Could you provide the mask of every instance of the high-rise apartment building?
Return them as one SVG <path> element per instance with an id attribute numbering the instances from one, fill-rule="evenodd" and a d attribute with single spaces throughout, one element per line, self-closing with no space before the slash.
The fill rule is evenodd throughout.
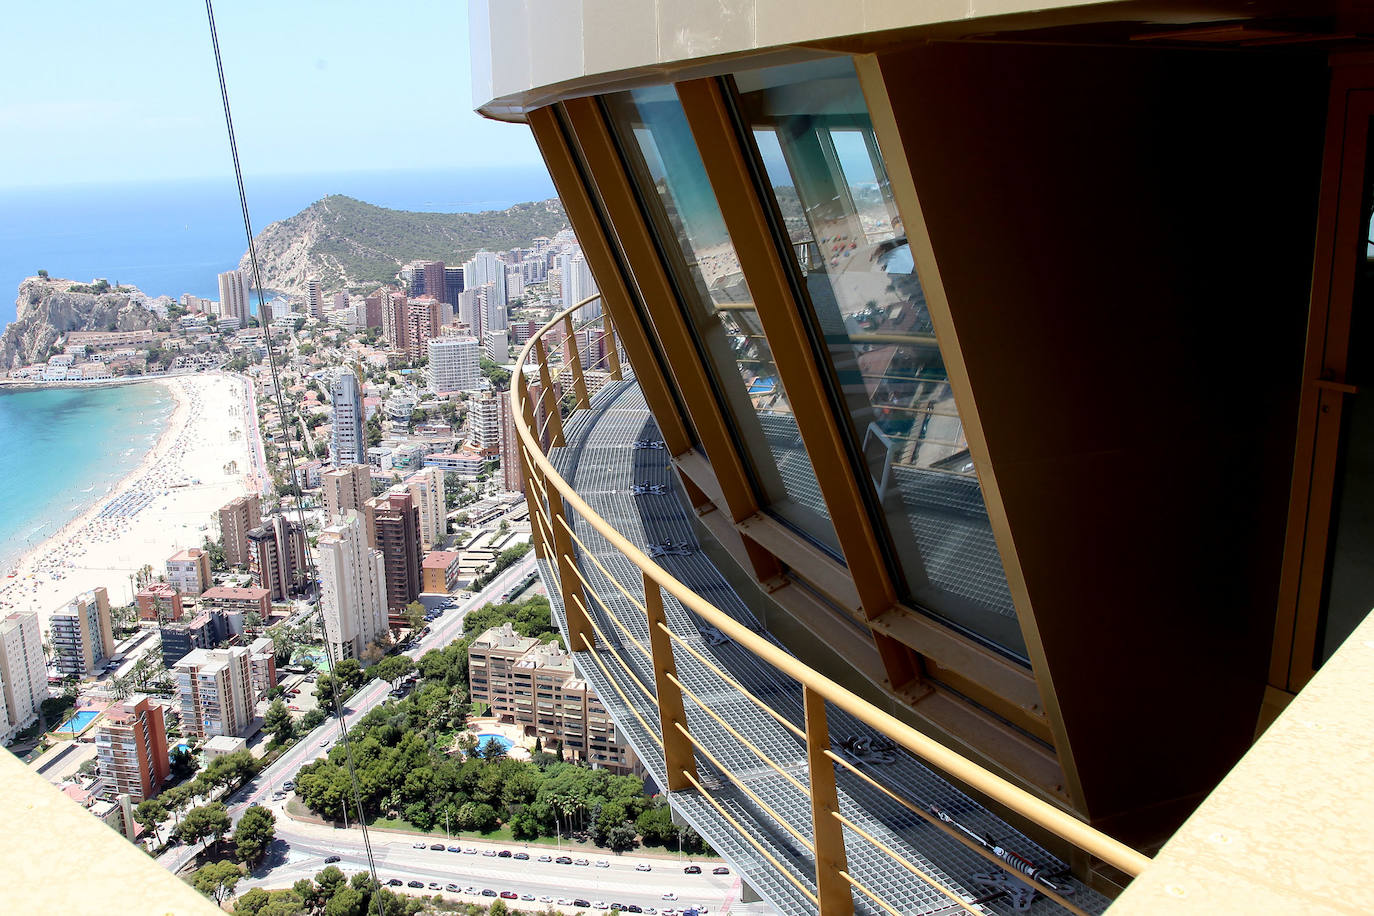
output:
<path id="1" fill-rule="evenodd" d="M 424 294 L 440 302 L 447 302 L 453 304 L 447 297 L 446 271 L 444 263 L 440 261 L 424 262 L 422 269 L 424 281 Z"/>
<path id="2" fill-rule="evenodd" d="M 233 499 L 218 511 L 225 564 L 232 566 L 247 566 L 251 558 L 247 533 L 261 524 L 261 507 L 260 498 L 256 493 Z"/>
<path id="3" fill-rule="evenodd" d="M 462 267 L 445 267 L 444 294 L 441 300 L 456 308 L 460 301 L 460 297 L 465 288 L 465 275 Z"/>
<path id="4" fill-rule="evenodd" d="M 322 286 L 318 279 L 310 279 L 307 283 L 307 314 L 318 320 L 324 320 L 324 298 Z"/>
<path id="5" fill-rule="evenodd" d="M 328 519 L 332 520 L 343 516 L 349 509 L 361 511 L 365 502 L 372 497 L 372 488 L 370 467 L 366 464 L 351 464 L 332 469 L 321 474 L 321 487 Z"/>
<path id="6" fill-rule="evenodd" d="M 561 291 L 563 307 L 569 307 L 584 299 L 597 293 L 598 289 L 590 268 L 580 248 L 575 248 L 559 256 L 559 267 L 562 274 Z M 579 313 L 579 322 L 595 317 L 600 314 L 600 304 L 591 303 Z"/>
<path id="7" fill-rule="evenodd" d="M 383 307 L 383 292 L 379 290 L 364 298 L 364 326 L 369 329 L 384 330 Z"/>
<path id="8" fill-rule="evenodd" d="M 55 662 L 59 673 L 65 677 L 79 677 L 98 673 L 114 654 L 113 628 L 107 591 L 104 587 L 98 587 L 73 599 L 65 609 L 55 612 L 50 619 L 50 630 L 56 657 Z"/>
<path id="9" fill-rule="evenodd" d="M 509 398 L 508 393 L 489 391 L 469 401 L 468 425 L 469 429 L 468 442 L 470 446 L 488 457 L 496 457 L 500 452 L 500 436 Z"/>
<path id="10" fill-rule="evenodd" d="M 435 391 L 445 392 L 473 390 L 478 387 L 480 378 L 480 346 L 476 337 L 451 335 L 431 339 L 427 343 L 429 363 L 430 388 Z"/>
<path id="11" fill-rule="evenodd" d="M 447 532 L 447 517 L 444 490 L 444 473 L 440 468 L 429 467 L 416 472 L 406 477 L 401 486 L 411 497 L 419 512 L 420 535 L 422 547 L 426 550 L 440 544 Z"/>
<path id="12" fill-rule="evenodd" d="M 382 298 L 380 302 L 383 338 L 388 348 L 401 351 L 406 350 L 408 343 L 406 296 L 390 288 L 385 288 L 379 292 Z"/>
<path id="13" fill-rule="evenodd" d="M 183 614 L 183 604 L 181 592 L 169 582 L 153 582 L 139 589 L 135 594 L 135 603 L 138 608 L 139 619 L 143 621 L 172 622 L 179 620 Z"/>
<path id="14" fill-rule="evenodd" d="M 203 740 L 217 736 L 243 737 L 254 718 L 255 699 L 250 666 L 250 652 L 246 647 L 238 646 L 225 649 L 195 649 L 179 660 L 172 669 L 177 686 L 183 733 Z"/>
<path id="15" fill-rule="evenodd" d="M 503 489 L 510 492 L 523 493 L 525 485 L 519 449 L 519 441 L 510 407 L 509 392 L 498 392 L 500 419 L 499 436 L 498 441 Z"/>
<path id="16" fill-rule="evenodd" d="M 365 508 L 365 522 L 371 546 L 383 554 L 388 611 L 394 616 L 399 614 L 409 603 L 417 599 L 420 591 L 420 570 L 423 553 L 421 545 L 419 510 L 409 493 L 389 493 L 368 501 Z"/>
<path id="17" fill-rule="evenodd" d="M 439 336 L 442 327 L 441 304 L 436 298 L 427 295 L 410 299 L 407 303 L 406 352 L 410 359 L 417 360 L 427 354 L 427 344 L 431 339 Z"/>
<path id="18" fill-rule="evenodd" d="M 366 440 L 364 434 L 364 409 L 362 391 L 357 377 L 350 369 L 336 372 L 331 381 L 330 394 L 333 411 L 332 428 L 332 458 L 336 467 L 345 465 L 366 463 Z"/>
<path id="19" fill-rule="evenodd" d="M 614 722 L 594 691 L 575 672 L 571 655 L 557 645 L 518 635 L 509 622 L 480 634 L 468 647 L 471 700 L 488 704 L 492 714 L 538 735 L 544 748 L 560 748 L 566 756 L 584 761 L 587 765 L 621 774 L 629 773 L 635 765 L 634 755 L 617 735 Z"/>
<path id="20" fill-rule="evenodd" d="M 250 315 L 249 282 L 246 273 L 240 270 L 232 270 L 218 274 L 220 302 L 220 315 L 239 318 L 242 326 L 247 326 Z"/>
<path id="21" fill-rule="evenodd" d="M 507 302 L 506 265 L 495 252 L 479 251 L 473 258 L 464 264 L 465 290 L 487 289 L 488 316 L 498 311 L 504 316 Z"/>
<path id="22" fill-rule="evenodd" d="M 46 669 L 41 632 L 37 614 L 15 612 L 0 619 L 0 699 L 3 703 L 3 709 L 0 713 L 0 738 L 6 739 L 27 727 L 38 717 L 42 701 L 48 697 Z"/>
<path id="23" fill-rule="evenodd" d="M 387 634 L 388 628 L 386 577 L 382 552 L 369 547 L 362 515 L 356 510 L 349 508 L 338 521 L 324 528 L 318 539 L 321 604 L 324 614 L 326 637 L 334 649 L 334 658 L 361 658 L 364 650 Z"/>
<path id="24" fill-rule="evenodd" d="M 112 796 L 127 794 L 134 803 L 157 795 L 168 778 L 170 770 L 167 738 L 163 708 L 146 696 L 136 696 L 107 708 L 96 733 L 95 742 L 101 777 L 107 781 L 108 793 Z"/>
<path id="25" fill-rule="evenodd" d="M 255 585 L 267 590 L 272 601 L 285 601 L 299 593 L 307 583 L 306 536 L 299 523 L 290 521 L 280 514 L 266 520 L 264 524 L 250 531 L 248 535 L 250 547 L 250 569 Z"/>
<path id="26" fill-rule="evenodd" d="M 201 548 L 186 548 L 175 553 L 165 561 L 167 583 L 184 595 L 194 597 L 200 594 L 212 584 L 212 579 L 209 554 Z"/>

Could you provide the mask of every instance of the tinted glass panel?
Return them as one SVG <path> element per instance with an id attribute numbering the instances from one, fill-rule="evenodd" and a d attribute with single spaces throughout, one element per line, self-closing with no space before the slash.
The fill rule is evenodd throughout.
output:
<path id="1" fill-rule="evenodd" d="M 851 447 L 884 517 L 889 550 L 909 601 L 1023 659 L 1025 649 L 963 429 L 911 253 L 853 67 L 846 58 L 737 74 L 741 110 L 773 193 L 829 365 L 831 380 L 848 414 Z"/>
<path id="2" fill-rule="evenodd" d="M 607 96 L 607 109 L 662 246 L 681 294 L 687 320 L 751 472 L 762 506 L 837 555 L 835 534 L 813 470 L 798 433 L 787 393 L 777 372 L 737 258 L 678 98 L 672 87 L 653 87 Z"/>

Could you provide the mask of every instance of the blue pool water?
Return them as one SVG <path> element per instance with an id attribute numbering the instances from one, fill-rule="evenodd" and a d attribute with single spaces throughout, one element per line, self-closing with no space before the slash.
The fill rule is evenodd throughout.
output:
<path id="1" fill-rule="evenodd" d="M 53 732 L 74 735 L 81 733 L 101 713 L 97 710 L 83 710 L 73 715 Z"/>
<path id="2" fill-rule="evenodd" d="M 480 749 L 486 745 L 489 740 L 496 740 L 507 753 L 514 745 L 514 742 L 504 736 L 496 734 L 481 734 L 477 735 L 478 743 L 477 747 Z"/>
<path id="3" fill-rule="evenodd" d="M 761 377 L 755 379 L 748 389 L 749 394 L 754 395 L 771 393 L 775 386 L 775 380 L 770 377 Z"/>

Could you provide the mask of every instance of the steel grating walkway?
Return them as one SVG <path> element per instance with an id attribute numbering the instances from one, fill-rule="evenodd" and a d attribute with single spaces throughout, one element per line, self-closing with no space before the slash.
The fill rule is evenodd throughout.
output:
<path id="1" fill-rule="evenodd" d="M 610 382 L 593 399 L 591 407 L 565 420 L 566 447 L 551 449 L 548 456 L 559 473 L 618 532 L 656 559 L 667 571 L 724 612 L 778 646 L 699 548 L 688 513 L 676 495 L 667 450 L 657 447 L 659 432 L 634 382 Z M 804 786 L 808 781 L 804 743 L 719 676 L 678 647 L 675 654 L 679 679 L 699 701 L 683 696 L 688 727 L 694 737 L 778 816 L 752 800 L 697 751 L 698 779 L 722 808 L 804 887 L 816 892 L 812 854 L 778 820 L 809 841 L 812 835 L 809 799 L 703 710 L 702 703 Z M 666 785 L 645 618 L 586 554 L 590 553 L 636 601 L 643 602 L 642 572 L 571 510 L 566 514 L 580 542 L 577 565 L 596 595 L 583 597 L 599 632 L 596 653 L 574 652 L 575 664 L 613 716 L 618 730 L 659 784 Z M 979 913 L 1021 913 L 998 880 L 1003 872 L 842 767 L 835 768 L 841 813 L 961 898 Z M 911 755 L 833 705 L 826 704 L 832 749 L 856 764 L 871 778 L 924 809 L 936 803 L 963 824 L 1050 870 L 1065 868 L 1060 860 L 986 810 Z M 667 625 L 696 651 L 798 728 L 804 725 L 801 686 L 734 643 L 663 592 Z M 817 906 L 773 866 L 716 808 L 694 791 L 670 793 L 671 805 L 782 914 L 815 914 Z M 896 912 L 906 915 L 960 912 L 960 905 L 845 827 L 849 872 Z M 1092 913 L 1104 911 L 1110 900 L 1067 878 L 1075 904 Z M 539 561 L 559 625 L 567 633 L 555 568 Z M 856 912 L 878 916 L 886 911 L 855 891 Z M 1038 897 L 1029 912 L 1062 912 L 1054 902 Z"/>

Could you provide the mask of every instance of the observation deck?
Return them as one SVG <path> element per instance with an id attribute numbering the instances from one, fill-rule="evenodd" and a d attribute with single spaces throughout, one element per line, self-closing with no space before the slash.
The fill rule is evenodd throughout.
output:
<path id="1" fill-rule="evenodd" d="M 523 352 L 513 400 L 523 452 L 540 571 L 580 673 L 592 684 L 626 740 L 679 814 L 722 853 L 760 895 L 783 913 L 933 914 L 937 913 L 1102 912 L 1111 901 L 1073 878 L 1066 863 L 1000 818 L 930 763 L 1131 874 L 1148 860 L 933 742 L 802 664 L 763 625 L 702 550 L 654 418 L 601 317 L 577 329 L 571 319 L 580 304 L 545 326 Z M 561 326 L 564 341 L 597 338 L 606 360 L 584 369 L 580 354 L 554 364 L 543 335 Z M 559 379 L 577 403 L 565 419 L 552 393 Z M 523 369 L 532 353 L 538 360 L 539 395 L 537 404 Z M 587 381 L 598 369 L 604 381 L 599 388 Z"/>

